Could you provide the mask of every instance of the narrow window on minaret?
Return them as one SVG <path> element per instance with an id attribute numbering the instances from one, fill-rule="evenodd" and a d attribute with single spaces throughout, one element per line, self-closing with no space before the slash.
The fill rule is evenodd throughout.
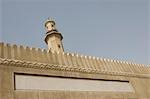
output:
<path id="1" fill-rule="evenodd" d="M 61 47 L 58 43 L 58 48 L 62 48 Z"/>

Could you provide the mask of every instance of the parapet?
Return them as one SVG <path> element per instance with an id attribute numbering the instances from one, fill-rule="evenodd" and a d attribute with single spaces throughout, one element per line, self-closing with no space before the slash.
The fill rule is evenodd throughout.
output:
<path id="1" fill-rule="evenodd" d="M 34 65 L 35 63 L 40 63 L 40 65 L 39 66 L 43 64 L 43 65 L 50 66 L 45 68 L 51 68 L 51 66 L 55 66 L 54 69 L 56 66 L 61 70 L 68 70 L 76 72 L 80 72 L 97 73 L 101 73 L 119 75 L 136 76 L 149 77 L 150 79 L 150 65 L 146 65 L 133 63 L 129 62 L 115 60 L 99 58 L 98 57 L 86 56 L 73 53 L 62 53 L 49 51 L 45 49 L 35 48 L 31 48 L 26 46 L 22 46 L 12 45 L 8 44 L 0 43 L 0 64 L 5 64 L 6 59 L 7 60 L 11 62 L 20 62 L 20 64 L 26 63 L 30 63 L 27 65 Z M 36 64 L 37 66 L 35 67 L 38 67 L 38 65 Z"/>

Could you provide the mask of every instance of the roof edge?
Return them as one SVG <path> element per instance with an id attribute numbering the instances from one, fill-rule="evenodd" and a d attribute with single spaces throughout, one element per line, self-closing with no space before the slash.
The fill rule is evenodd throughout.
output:
<path id="1" fill-rule="evenodd" d="M 27 46 L 21 46 L 23 45 L 17 46 L 18 45 L 4 44 L 2 41 L 0 44 L 0 49 L 1 53 L 0 54 L 0 58 L 5 59 L 19 60 L 24 61 L 24 60 L 27 61 L 40 63 L 51 64 L 67 66 L 71 67 L 80 68 L 91 69 L 96 70 L 118 72 L 138 73 L 141 74 L 150 74 L 150 65 L 138 64 L 130 62 L 121 61 L 117 60 L 108 59 L 96 57 L 81 55 L 82 54 L 68 53 L 53 52 L 50 50 L 43 49 L 37 48 L 31 48 Z"/>

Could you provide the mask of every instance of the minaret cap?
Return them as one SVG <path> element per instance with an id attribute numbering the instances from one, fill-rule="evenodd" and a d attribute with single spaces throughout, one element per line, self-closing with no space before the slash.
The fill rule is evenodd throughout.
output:
<path id="1" fill-rule="evenodd" d="M 55 21 L 50 18 L 48 18 L 45 23 L 45 28 L 47 24 L 47 23 L 52 22 L 55 26 Z"/>

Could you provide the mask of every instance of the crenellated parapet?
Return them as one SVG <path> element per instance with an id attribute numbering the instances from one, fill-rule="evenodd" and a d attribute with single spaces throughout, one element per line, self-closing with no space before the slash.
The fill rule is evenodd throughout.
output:
<path id="1" fill-rule="evenodd" d="M 118 74 L 124 75 L 122 74 L 129 75 L 147 75 L 149 78 L 150 74 L 150 65 L 147 66 L 147 65 L 131 63 L 122 61 L 107 59 L 95 57 L 81 55 L 73 53 L 62 53 L 49 51 L 45 49 L 33 48 L 28 47 L 26 46 L 22 46 L 12 45 L 8 44 L 0 43 L 0 64 L 9 64 L 13 62 L 17 64 L 17 62 L 21 65 L 23 65 L 23 63 L 30 63 L 23 66 L 39 64 L 44 64 L 45 67 L 42 68 L 58 68 L 61 70 L 67 70 L 69 67 L 69 71 L 75 71 L 79 72 L 81 71 L 95 73 L 106 73 L 115 74 L 120 75 Z M 44 66 L 42 65 L 36 65 L 36 67 L 40 66 Z M 16 64 L 11 64 L 14 65 Z"/>

